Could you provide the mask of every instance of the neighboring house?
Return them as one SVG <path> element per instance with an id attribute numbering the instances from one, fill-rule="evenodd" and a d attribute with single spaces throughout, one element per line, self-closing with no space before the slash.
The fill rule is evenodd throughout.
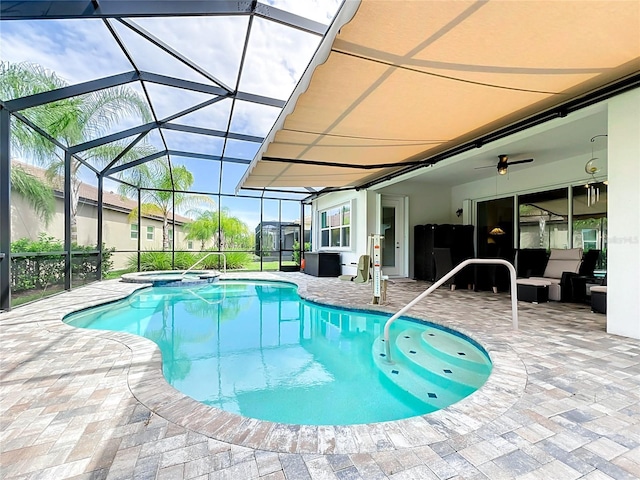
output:
<path id="1" fill-rule="evenodd" d="M 124 268 L 128 256 L 133 252 L 137 251 L 139 234 L 141 251 L 150 250 L 162 250 L 162 218 L 143 214 L 140 227 L 136 221 L 129 220 L 129 213 L 137 206 L 137 202 L 114 193 L 105 191 L 103 195 L 103 240 L 107 248 L 116 248 L 112 257 L 115 269 Z M 55 214 L 48 226 L 37 216 L 21 196 L 14 193 L 12 197 L 12 239 L 28 238 L 35 240 L 42 232 L 61 240 L 64 238 L 64 211 L 63 194 L 60 189 L 54 187 L 54 194 L 56 199 Z M 77 220 L 78 245 L 97 245 L 97 206 L 98 192 L 97 187 L 84 183 L 80 184 Z M 186 240 L 183 225 L 191 221 L 188 217 L 176 215 L 174 227 L 170 216 L 169 221 L 169 237 L 171 241 L 171 231 L 175 228 L 176 250 L 194 250 L 194 241 Z M 39 167 L 13 161 L 13 165 L 23 169 L 46 182 L 45 171 Z"/>

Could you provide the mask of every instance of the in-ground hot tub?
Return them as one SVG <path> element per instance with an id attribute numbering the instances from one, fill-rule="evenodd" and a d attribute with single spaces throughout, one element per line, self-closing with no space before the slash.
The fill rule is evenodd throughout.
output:
<path id="1" fill-rule="evenodd" d="M 155 287 L 168 286 L 168 287 L 201 285 L 214 282 L 218 280 L 221 273 L 216 270 L 193 270 L 188 272 L 177 270 L 171 270 L 167 271 L 156 271 L 128 273 L 121 276 L 121 281 L 129 283 L 150 283 Z"/>

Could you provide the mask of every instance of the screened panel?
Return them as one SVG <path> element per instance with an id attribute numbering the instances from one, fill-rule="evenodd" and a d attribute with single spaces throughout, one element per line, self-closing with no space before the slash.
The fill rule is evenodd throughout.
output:
<path id="1" fill-rule="evenodd" d="M 230 99 L 222 99 L 210 105 L 203 106 L 194 111 L 181 116 L 173 120 L 172 123 L 184 125 L 190 125 L 205 128 L 226 131 L 229 121 L 232 103 Z M 205 95 L 202 101 L 211 99 L 211 95 Z M 171 98 L 167 100 L 171 103 Z"/>
<path id="2" fill-rule="evenodd" d="M 279 233 L 280 211 L 280 202 L 276 200 L 263 199 L 262 204 L 262 216 L 259 233 L 256 240 L 259 254 L 261 255 L 263 270 L 278 270 L 279 266 L 279 243 L 278 239 Z"/>
<path id="3" fill-rule="evenodd" d="M 280 112 L 280 108 L 244 101 L 236 101 L 234 107 L 230 131 L 236 133 L 241 133 L 256 136 L 266 136 L 278 116 Z"/>
<path id="4" fill-rule="evenodd" d="M 64 172 L 60 175 L 48 176 L 45 169 L 28 163 L 11 161 L 11 180 L 12 201 L 11 216 L 11 275 L 10 284 L 13 306 L 18 305 L 59 292 L 64 289 L 64 270 L 65 266 L 64 243 L 64 207 L 61 191 L 64 184 Z M 64 154 L 57 148 L 53 148 L 53 158 Z"/>
<path id="5" fill-rule="evenodd" d="M 311 58 L 320 41 L 320 37 L 307 33 L 291 29 L 285 26 L 259 18 L 254 18 L 253 24 L 240 85 L 240 91 L 249 91 L 270 97 L 286 100 L 297 83 L 303 72 L 305 64 L 302 60 Z M 263 81 L 267 74 L 270 81 Z M 288 61 L 280 61 L 286 57 Z"/>
<path id="6" fill-rule="evenodd" d="M 75 84 L 130 71 L 132 67 L 100 19 L 77 19 L 75 20 L 51 20 L 45 21 L 27 20 L 18 22 L 8 21 L 2 23 L 2 60 L 14 63 L 27 61 L 40 66 L 45 69 L 54 72 L 69 84 Z M 11 98 L 24 96 L 23 94 Z"/>
<path id="7" fill-rule="evenodd" d="M 98 277 L 99 256 L 97 239 L 98 229 L 98 210 L 97 206 L 98 196 L 98 183 L 96 174 L 84 165 L 79 165 L 75 171 L 72 186 L 73 193 L 71 197 L 72 203 L 71 207 L 72 273 L 72 285 L 80 285 L 96 281 Z M 104 274 L 110 270 L 108 257 L 102 266 Z"/>
<path id="8" fill-rule="evenodd" d="M 21 112 L 30 120 L 65 145 L 73 146 L 124 130 L 134 125 L 146 123 L 152 119 L 151 112 L 147 100 L 139 83 L 128 84 L 105 89 L 25 109 Z M 66 82 L 58 87 L 67 86 Z"/>
<path id="9" fill-rule="evenodd" d="M 312 231 L 313 227 L 312 216 L 312 212 L 311 205 L 304 204 L 303 207 L 304 216 L 303 214 L 303 223 L 304 251 L 313 251 L 312 238 L 313 238 Z"/>
<path id="10" fill-rule="evenodd" d="M 191 108 L 211 99 L 211 95 L 206 93 L 178 88 L 173 86 L 150 82 L 143 82 L 145 88 L 149 94 L 152 106 L 159 120 L 172 116 Z M 174 121 L 178 122 L 184 117 L 180 117 Z"/>
<path id="11" fill-rule="evenodd" d="M 215 84 L 208 78 L 174 57 L 161 48 L 145 38 L 139 33 L 134 30 L 136 24 L 141 26 L 140 19 L 133 20 L 126 20 L 134 25 L 131 27 L 119 22 L 111 20 L 110 23 L 116 33 L 126 45 L 129 52 L 133 60 L 140 70 L 157 74 L 176 77 L 192 81 L 209 85 Z M 165 41 L 175 39 L 177 35 L 169 29 L 165 31 L 163 37 Z"/>
<path id="12" fill-rule="evenodd" d="M 207 160 L 183 157 L 172 155 L 171 158 L 173 168 L 180 167 L 187 170 L 191 175 L 193 180 L 186 188 L 186 190 L 197 192 L 212 193 L 218 193 L 220 177 L 221 162 L 214 160 Z M 180 189 L 185 189 L 185 186 L 181 186 Z"/>
<path id="13" fill-rule="evenodd" d="M 171 20 L 171 28 L 167 28 L 167 21 L 163 19 L 144 18 L 134 19 L 135 23 L 161 39 L 169 46 L 176 50 L 210 74 L 231 88 L 235 86 L 238 74 L 243 45 L 248 22 L 248 17 L 193 17 L 176 17 Z M 203 42 L 203 38 L 211 38 L 213 42 Z M 154 68 L 159 68 L 158 63 L 153 63 Z M 159 61 L 164 62 L 166 58 L 162 57 Z"/>
<path id="14" fill-rule="evenodd" d="M 175 198 L 176 211 L 175 220 L 175 234 L 176 246 L 174 250 L 184 252 L 213 251 L 219 251 L 219 212 L 218 197 L 213 195 L 182 193 L 176 193 Z M 185 254 L 185 263 L 192 263 L 184 268 L 189 268 L 197 259 L 189 260 L 189 256 Z M 202 264 L 207 267 L 212 266 L 206 259 Z M 211 256 L 211 261 L 216 263 L 216 256 Z"/>
<path id="15" fill-rule="evenodd" d="M 162 132 L 166 141 L 167 146 L 169 150 L 186 151 L 198 154 L 214 155 L 221 156 L 225 139 L 219 136 L 206 135 L 194 133 L 163 129 Z"/>
<path id="16" fill-rule="evenodd" d="M 281 251 L 281 267 L 291 267 L 300 265 L 300 254 L 301 246 L 300 242 L 301 230 L 301 209 L 300 202 L 288 201 L 281 200 L 281 216 L 279 236 L 279 243 Z"/>
<path id="17" fill-rule="evenodd" d="M 222 168 L 221 187 L 221 193 L 226 194 L 234 194 L 236 185 L 237 185 L 246 170 L 247 165 L 229 162 L 223 162 Z M 248 193 L 251 191 L 247 191 L 248 195 L 259 196 L 259 192 Z"/>

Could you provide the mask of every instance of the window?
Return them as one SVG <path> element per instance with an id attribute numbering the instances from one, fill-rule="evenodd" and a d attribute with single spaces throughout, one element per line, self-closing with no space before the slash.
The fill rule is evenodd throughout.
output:
<path id="1" fill-rule="evenodd" d="M 174 229 L 170 228 L 168 230 L 168 242 L 169 248 L 173 248 L 173 230 Z"/>
<path id="2" fill-rule="evenodd" d="M 573 187 L 573 247 L 582 247 L 585 252 L 592 250 L 600 250 L 596 270 L 598 274 L 605 275 L 607 267 L 607 195 L 608 185 L 604 182 L 598 182 Z"/>
<path id="3" fill-rule="evenodd" d="M 518 196 L 519 206 L 519 248 L 570 249 L 568 230 L 568 214 L 569 208 L 567 187 L 553 190 L 522 195 Z"/>
<path id="4" fill-rule="evenodd" d="M 190 250 L 194 249 L 193 248 L 193 241 L 188 241 L 187 244 L 187 248 Z"/>
<path id="5" fill-rule="evenodd" d="M 345 204 L 340 206 L 336 207 L 320 212 L 320 247 L 350 247 L 350 204 Z"/>
<path id="6" fill-rule="evenodd" d="M 130 227 L 130 238 L 133 239 L 137 239 L 138 237 L 138 225 L 136 224 L 131 224 Z"/>
<path id="7" fill-rule="evenodd" d="M 596 249 L 598 245 L 598 230 L 594 229 L 582 229 L 581 233 L 582 235 L 582 247 L 585 252 L 592 249 Z"/>
<path id="8" fill-rule="evenodd" d="M 154 227 L 152 226 L 148 226 L 146 227 L 147 231 L 146 236 L 147 240 L 153 240 L 154 238 Z"/>

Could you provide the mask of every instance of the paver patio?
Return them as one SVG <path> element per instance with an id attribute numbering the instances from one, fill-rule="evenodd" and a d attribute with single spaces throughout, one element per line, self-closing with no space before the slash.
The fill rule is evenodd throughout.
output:
<path id="1" fill-rule="evenodd" d="M 440 289 L 412 310 L 412 314 L 457 328 L 481 342 L 492 356 L 495 370 L 484 388 L 444 411 L 403 421 L 345 427 L 290 426 L 248 419 L 201 405 L 174 390 L 162 378 L 160 352 L 150 341 L 118 333 L 79 330 L 61 323 L 62 316 L 76 309 L 127 295 L 138 286 L 107 280 L 0 314 L 1 352 L 0 416 L 0 477 L 8 479 L 36 478 L 119 479 L 133 478 L 262 479 L 508 479 L 629 479 L 640 478 L 640 341 L 606 334 L 605 316 L 591 313 L 587 305 L 552 303 L 537 305 L 520 302 L 520 329 L 511 329 L 510 300 L 506 294 Z M 423 282 L 397 282 L 389 284 L 387 305 L 370 306 L 371 287 L 333 279 L 310 277 L 300 273 L 274 274 L 242 274 L 246 278 L 283 279 L 297 283 L 303 297 L 326 303 L 395 312 L 428 286 Z"/>

